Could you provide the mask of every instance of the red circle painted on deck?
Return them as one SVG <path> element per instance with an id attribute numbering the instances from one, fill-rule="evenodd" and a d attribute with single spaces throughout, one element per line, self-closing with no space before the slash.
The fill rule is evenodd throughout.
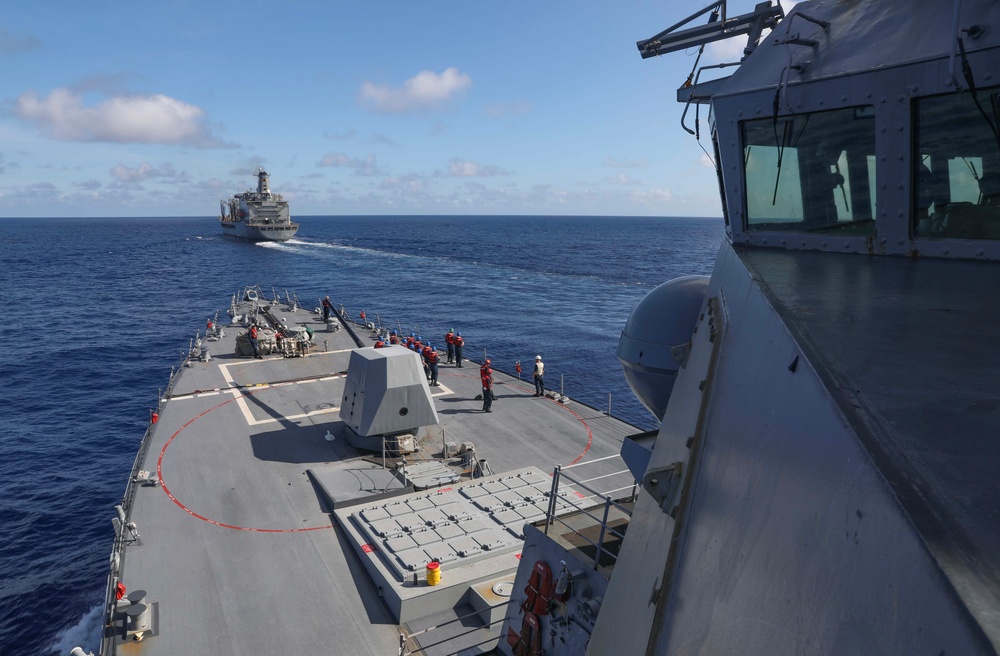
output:
<path id="1" fill-rule="evenodd" d="M 293 533 L 329 529 L 334 527 L 331 525 L 282 529 L 273 529 L 239 526 L 213 520 L 193 511 L 171 493 L 164 479 L 162 471 L 162 462 L 167 449 L 178 435 L 203 416 L 238 399 L 268 388 L 262 389 L 236 395 L 232 398 L 208 409 L 189 420 L 173 433 L 162 448 L 157 461 L 157 473 L 162 489 L 175 504 L 191 516 L 216 526 L 236 530 L 261 533 Z"/>

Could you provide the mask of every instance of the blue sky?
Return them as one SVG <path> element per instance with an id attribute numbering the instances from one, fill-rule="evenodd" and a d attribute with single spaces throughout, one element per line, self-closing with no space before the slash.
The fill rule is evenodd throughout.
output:
<path id="1" fill-rule="evenodd" d="M 560 214 L 721 216 L 714 172 L 697 142 L 679 127 L 682 108 L 673 98 L 694 63 L 693 51 L 642 61 L 634 45 L 702 7 L 704 2 L 595 1 L 526 3 L 440 2 L 179 1 L 109 2 L 65 2 L 46 10 L 38 3 L 8 3 L 0 34 L 0 216 L 195 216 L 216 214 L 220 199 L 254 186 L 253 172 L 261 165 L 271 174 L 271 187 L 291 202 L 292 214 Z M 709 48 L 701 63 L 732 61 L 745 44 L 742 38 Z M 729 15 L 751 11 L 754 0 L 732 1 Z"/>

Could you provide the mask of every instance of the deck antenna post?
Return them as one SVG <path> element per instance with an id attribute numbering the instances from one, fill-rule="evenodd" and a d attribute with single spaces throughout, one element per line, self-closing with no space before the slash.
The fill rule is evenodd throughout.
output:
<path id="1" fill-rule="evenodd" d="M 564 375 L 560 373 L 560 396 L 565 396 L 564 391 Z"/>

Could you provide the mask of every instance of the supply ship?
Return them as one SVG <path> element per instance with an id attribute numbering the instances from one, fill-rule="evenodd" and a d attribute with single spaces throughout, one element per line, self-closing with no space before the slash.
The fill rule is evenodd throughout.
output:
<path id="1" fill-rule="evenodd" d="M 737 17 L 718 1 L 637 46 L 645 59 L 727 38 L 746 39 L 740 62 L 696 68 L 678 91 L 684 129 L 706 142 L 716 170 L 727 234 L 712 275 L 668 281 L 643 298 L 624 325 L 618 352 L 631 388 L 661 425 L 647 434 L 550 389 L 538 398 L 528 380 L 497 372 L 494 411 L 484 414 L 476 365 L 440 364 L 439 386 L 428 384 L 415 351 L 394 344 L 384 326 L 302 308 L 294 295 L 239 289 L 174 374 L 146 434 L 116 515 L 101 653 L 470 654 L 997 654 L 1000 649 L 1000 413 L 995 300 L 1000 297 L 1000 5 L 986 0 L 901 3 L 815 0 L 785 11 L 766 2 Z M 246 332 L 258 325 L 261 360 L 250 357 Z"/>
<path id="2" fill-rule="evenodd" d="M 291 221 L 288 202 L 284 200 L 281 194 L 274 193 L 270 190 L 268 173 L 260 167 L 256 174 L 258 182 L 256 191 L 248 191 L 233 195 L 229 200 L 220 202 L 220 224 L 225 235 L 236 238 L 254 241 L 287 241 L 294 237 L 300 225 Z"/>

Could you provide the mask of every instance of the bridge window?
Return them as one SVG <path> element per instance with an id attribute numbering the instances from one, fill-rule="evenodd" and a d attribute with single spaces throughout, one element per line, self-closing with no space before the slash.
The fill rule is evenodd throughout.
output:
<path id="1" fill-rule="evenodd" d="M 747 121 L 742 124 L 747 220 L 747 230 L 788 231 L 853 235 L 873 235 L 875 231 L 875 138 L 874 109 L 867 106 Z"/>
<path id="2" fill-rule="evenodd" d="M 975 95 L 969 91 L 920 99 L 915 103 L 915 146 L 913 180 L 913 227 L 915 237 L 982 239 L 1000 239 L 1000 87 L 979 90 Z"/>

